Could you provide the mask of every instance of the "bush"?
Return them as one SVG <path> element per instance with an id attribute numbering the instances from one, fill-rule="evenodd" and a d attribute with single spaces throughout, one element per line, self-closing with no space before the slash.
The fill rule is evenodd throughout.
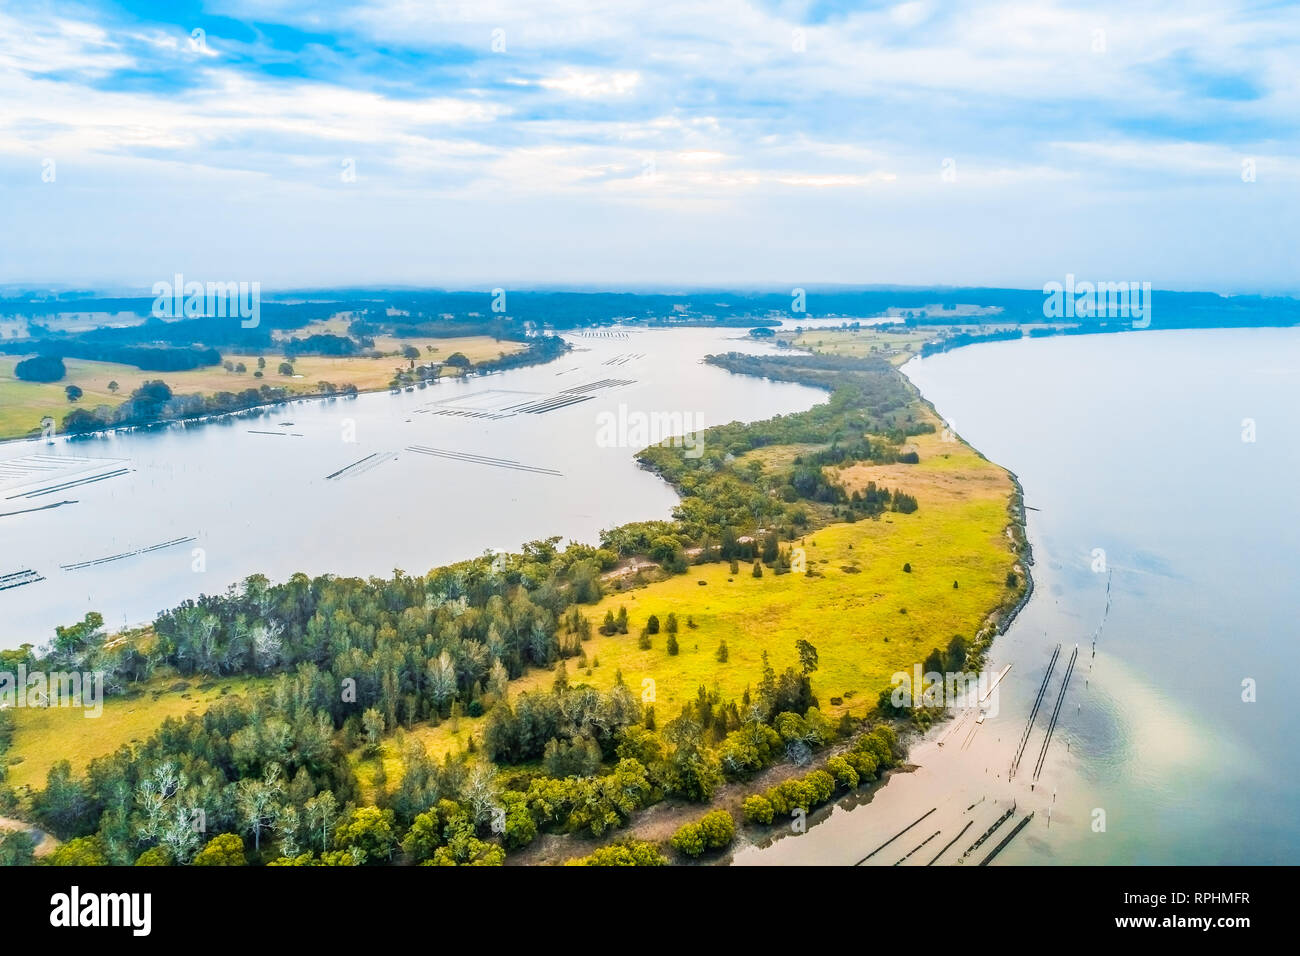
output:
<path id="1" fill-rule="evenodd" d="M 694 858 L 703 854 L 706 848 L 705 836 L 698 823 L 687 823 L 677 830 L 670 842 L 674 849 L 686 856 Z"/>
<path id="2" fill-rule="evenodd" d="M 599 849 L 586 857 L 568 861 L 566 865 L 579 866 L 665 866 L 668 862 L 655 844 L 645 841 L 629 839 Z"/>
<path id="3" fill-rule="evenodd" d="M 680 852 L 689 857 L 698 857 L 708 850 L 717 850 L 725 848 L 733 842 L 735 834 L 734 821 L 728 811 L 718 810 L 705 815 L 699 821 L 683 825 L 671 839 L 671 845 Z"/>
<path id="4" fill-rule="evenodd" d="M 66 370 L 63 360 L 56 356 L 38 356 L 18 362 L 15 366 L 14 371 L 15 377 L 21 380 L 35 382 L 52 382 L 60 380 L 65 376 Z"/>
<path id="5" fill-rule="evenodd" d="M 742 805 L 742 812 L 745 820 L 751 823 L 770 824 L 774 815 L 774 809 L 771 802 L 764 796 L 756 794 L 746 798 Z"/>
<path id="6" fill-rule="evenodd" d="M 859 776 L 856 770 L 845 757 L 837 756 L 831 758 L 827 763 L 827 769 L 832 775 L 839 786 L 850 790 L 856 788 L 859 783 Z"/>
<path id="7" fill-rule="evenodd" d="M 730 813 L 725 810 L 718 810 L 709 813 L 702 817 L 698 824 L 704 836 L 707 847 L 712 850 L 718 850 L 727 847 L 734 841 L 735 833 L 735 823 Z"/>

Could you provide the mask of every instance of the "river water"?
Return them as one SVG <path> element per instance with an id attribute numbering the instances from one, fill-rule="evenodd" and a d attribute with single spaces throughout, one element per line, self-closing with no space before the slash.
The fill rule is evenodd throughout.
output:
<path id="1" fill-rule="evenodd" d="M 1300 749 L 1294 745 L 1290 679 L 1300 670 L 1290 597 L 1300 543 L 1300 498 L 1292 488 L 1300 468 L 1300 330 L 1162 331 L 977 345 L 908 364 L 904 370 L 967 441 L 1021 477 L 1036 560 L 1034 598 L 990 653 L 990 670 L 1011 666 L 989 720 L 942 724 L 912 748 L 913 772 L 898 775 L 859 803 L 815 814 L 805 834 L 788 833 L 736 853 L 737 864 L 855 863 L 923 814 L 931 813 L 867 862 L 897 862 L 923 864 L 954 840 L 939 862 L 950 863 L 1012 805 L 1035 818 L 998 858 L 999 863 L 1293 863 L 1300 860 Z M 689 427 L 764 418 L 809 407 L 823 397 L 817 390 L 732 375 L 699 363 L 709 352 L 770 350 L 737 332 L 687 329 L 571 337 L 577 350 L 553 363 L 415 391 L 282 406 L 248 417 L 50 442 L 0 445 L 0 513 L 71 499 L 78 503 L 0 518 L 0 575 L 31 569 L 46 580 L 0 591 L 0 647 L 48 640 L 54 627 L 97 609 L 113 624 L 142 622 L 187 597 L 220 590 L 254 571 L 279 581 L 293 573 L 388 574 L 395 566 L 411 572 L 553 534 L 594 542 L 603 527 L 666 516 L 677 499 L 661 480 L 635 466 L 637 412 L 678 412 Z M 1062 648 L 1014 780 L 1007 775 L 1053 649 Z M 1078 659 L 1038 778 L 1034 774 L 1068 658 L 1078 643 Z M 541 414 L 509 413 L 510 406 L 546 400 L 571 388 L 595 398 Z M 126 467 L 123 474 L 33 498 L 23 494 Z M 65 570 L 71 565 L 192 538 L 131 557 Z M 629 426 L 625 433 L 599 429 L 602 412 Z M 1008 823 L 967 863 L 974 863 L 1011 829 Z M 62 473 L 32 455 L 68 459 Z M 416 445 L 456 457 L 410 451 Z"/>
<path id="2" fill-rule="evenodd" d="M 632 455 L 647 444 L 673 434 L 736 420 L 751 421 L 809 408 L 826 397 L 821 390 L 730 374 L 700 362 L 709 353 L 775 351 L 735 330 L 686 329 L 651 331 L 606 330 L 568 337 L 575 349 L 555 362 L 403 392 L 278 406 L 252 415 L 67 440 L 10 442 L 0 446 L 0 516 L 0 575 L 31 570 L 45 580 L 0 590 L 0 648 L 47 641 L 56 625 L 73 623 L 89 610 L 100 611 L 110 626 L 141 623 L 188 597 L 220 592 L 253 572 L 281 581 L 292 574 L 389 575 L 395 567 L 411 573 L 551 535 L 595 543 L 601 531 L 630 521 L 667 518 L 678 498 L 662 480 L 638 467 Z M 593 398 L 537 414 L 510 408 L 584 393 Z M 163 548 L 79 568 L 66 567 L 159 546 Z M 69 484 L 123 470 L 127 472 L 95 482 Z M 77 503 L 13 514 L 63 500 Z M 410 451 L 416 445 L 442 454 Z"/>
<path id="3" fill-rule="evenodd" d="M 904 370 L 964 439 L 1022 479 L 1034 556 L 1035 596 L 990 653 L 990 672 L 1012 665 L 996 696 L 997 717 L 939 725 L 912 749 L 912 773 L 897 774 L 859 806 L 817 814 L 804 834 L 783 830 L 765 846 L 738 851 L 737 864 L 857 863 L 908 825 L 913 827 L 870 858 L 868 865 L 905 862 L 923 866 L 960 834 L 938 863 L 952 863 L 1013 804 L 1017 821 L 1032 809 L 1035 817 L 999 856 L 997 863 L 1255 864 L 1300 862 L 1300 749 L 1296 745 L 1292 679 L 1300 670 L 1292 597 L 1300 539 L 1300 420 L 1300 329 L 1155 332 L 1032 340 L 974 346 L 908 364 Z M 1016 775 L 1007 777 L 1054 647 L 1062 649 Z M 1033 778 L 1069 656 L 1077 642 L 1080 652 L 1037 783 Z M 977 863 L 1013 828 L 1010 822 L 964 862 Z"/>

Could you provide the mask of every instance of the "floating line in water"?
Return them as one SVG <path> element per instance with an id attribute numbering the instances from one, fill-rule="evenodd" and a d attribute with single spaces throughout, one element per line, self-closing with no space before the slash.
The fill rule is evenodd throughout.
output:
<path id="1" fill-rule="evenodd" d="M 64 570 L 76 570 L 111 562 L 148 553 L 180 544 L 197 540 L 193 535 L 174 539 L 150 546 L 132 551 L 76 563 L 68 565 L 59 565 Z"/>
<path id="2" fill-rule="evenodd" d="M 1033 724 L 1045 693 L 1056 662 L 1059 656 L 1061 646 L 1058 642 L 1054 650 L 1038 692 L 1011 766 L 1008 779 L 1014 777 L 1032 729 Z"/>
<path id="3" fill-rule="evenodd" d="M 939 835 L 941 831 L 936 831 L 928 837 L 914 848 L 908 853 L 893 864 L 895 866 L 899 866 L 919 850 Z"/>
<path id="4" fill-rule="evenodd" d="M 526 465 L 513 460 L 501 459 L 467 453 L 451 451 L 423 446 L 414 445 L 406 447 L 408 451 L 459 461 L 539 474 L 563 477 L 563 473 L 556 470 Z"/>
<path id="5" fill-rule="evenodd" d="M 561 394 L 542 400 L 508 407 L 501 410 L 519 413 L 540 414 L 594 399 L 596 396 L 588 394 Z"/>
<path id="6" fill-rule="evenodd" d="M 0 513 L 0 518 L 35 512 L 57 508 L 66 505 L 78 503 L 78 500 L 64 500 L 64 501 L 11 512 Z"/>
<path id="7" fill-rule="evenodd" d="M 21 571 L 0 575 L 0 592 L 32 583 L 37 583 L 46 579 L 34 570 L 28 569 Z"/>
<path id="8" fill-rule="evenodd" d="M 635 380 L 611 379 L 603 379 L 584 385 L 573 386 L 561 390 L 562 393 L 582 393 L 590 391 L 621 386 L 626 385 L 635 384 Z"/>
<path id="9" fill-rule="evenodd" d="M 925 866 L 931 866 L 950 848 L 958 841 L 973 824 L 973 820 L 968 820 L 966 824 L 959 833 L 940 850 Z"/>
<path id="10" fill-rule="evenodd" d="M 1024 827 L 1032 820 L 1035 811 L 1031 811 L 1028 815 L 1019 822 L 1016 826 L 979 864 L 979 866 L 987 866 L 997 854 L 1001 852 Z"/>
<path id="11" fill-rule="evenodd" d="M 937 808 L 931 808 L 930 810 L 886 841 L 857 862 L 853 865 L 859 866 L 910 830 L 931 814 L 935 812 Z"/>
<path id="12" fill-rule="evenodd" d="M 7 496 L 6 501 L 18 498 L 35 498 L 115 477 L 128 473 L 129 469 L 124 467 L 108 473 L 66 481 L 55 485 Z"/>
<path id="13" fill-rule="evenodd" d="M 324 476 L 326 480 L 334 479 L 363 463 L 375 457 L 378 453 L 376 452 L 366 456 L 328 475 Z"/>
<path id="14" fill-rule="evenodd" d="M 1035 769 L 1033 777 L 1035 781 L 1039 778 L 1051 740 L 1052 736 L 1078 655 L 1078 645 L 1076 644 L 1067 666 L 1064 677 Z"/>
<path id="15" fill-rule="evenodd" d="M 973 852 L 980 846 L 1013 815 L 1015 811 L 1015 805 L 1013 807 L 1004 812 L 962 855 L 961 860 L 963 860 Z"/>

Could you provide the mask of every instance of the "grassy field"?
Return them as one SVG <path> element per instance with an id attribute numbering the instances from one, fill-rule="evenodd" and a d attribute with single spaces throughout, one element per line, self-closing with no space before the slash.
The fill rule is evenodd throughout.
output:
<path id="1" fill-rule="evenodd" d="M 825 712 L 865 714 L 896 671 L 906 670 L 958 634 L 970 639 L 1006 595 L 1006 574 L 1017 562 L 1005 532 L 1012 485 L 1009 475 L 964 444 L 933 434 L 911 440 L 921 459 L 918 465 L 856 465 L 838 472 L 848 489 L 862 488 L 870 481 L 917 496 L 920 508 L 912 514 L 887 513 L 878 520 L 834 524 L 796 541 L 815 575 L 765 573 L 758 579 L 744 563 L 733 576 L 727 564 L 694 565 L 687 574 L 610 596 L 583 611 L 598 625 L 608 610 L 628 609 L 630 634 L 607 637 L 598 634 L 584 645 L 592 672 L 581 671 L 575 658 L 567 661 L 570 682 L 608 688 L 620 669 L 626 684 L 639 694 L 652 685 L 660 722 L 675 716 L 702 683 L 738 700 L 746 687 L 757 688 L 764 649 L 777 671 L 796 664 L 795 640 L 808 639 L 819 651 L 820 665 L 812 680 Z M 457 727 L 418 725 L 404 736 L 420 740 L 434 756 L 465 748 L 469 735 L 481 733 L 483 719 L 461 718 Z M 679 655 L 668 656 L 664 632 L 653 637 L 650 650 L 639 649 L 637 635 L 651 613 L 663 622 L 670 610 L 680 618 Z M 511 694 L 551 686 L 553 672 L 533 672 L 511 683 Z M 382 755 L 390 785 L 400 778 L 402 747 L 389 743 Z M 370 783 L 376 759 L 357 762 L 363 785 Z M 728 645 L 728 663 L 719 663 L 714 654 L 723 639 Z"/>
<path id="2" fill-rule="evenodd" d="M 919 353 L 921 344 L 936 338 L 936 333 L 932 331 L 880 331 L 868 328 L 857 330 L 812 329 L 791 337 L 791 344 L 796 347 L 806 348 L 816 351 L 859 357 L 880 354 L 896 366 L 902 364 Z"/>
<path id="3" fill-rule="evenodd" d="M 295 377 L 282 376 L 277 369 L 283 357 L 267 354 L 263 379 L 256 378 L 257 356 L 223 353 L 223 360 L 246 364 L 246 373 L 227 372 L 221 365 L 180 372 L 147 372 L 121 364 L 65 358 L 67 376 L 57 383 L 36 383 L 17 380 L 13 367 L 26 356 L 0 356 L 0 438 L 20 437 L 39 430 L 42 417 L 49 415 L 58 423 L 74 407 L 118 406 L 146 380 L 163 378 L 177 394 L 235 392 L 265 384 L 288 387 L 296 393 L 315 393 L 318 382 L 326 381 L 338 387 L 352 384 L 362 391 L 387 388 L 396 367 L 407 363 L 396 355 L 375 358 L 303 356 L 294 361 Z M 421 349 L 422 361 L 441 360 L 460 350 L 474 363 L 521 351 L 523 343 L 495 340 L 486 335 L 445 339 L 393 340 L 395 354 L 405 343 Z M 64 390 L 69 384 L 81 387 L 85 395 L 75 404 L 68 401 Z M 115 394 L 107 386 L 115 380 L 120 387 Z M 432 346 L 439 351 L 428 354 L 425 346 Z"/>
<path id="4" fill-rule="evenodd" d="M 182 717 L 189 713 L 201 713 L 222 696 L 242 694 L 266 682 L 266 678 L 231 677 L 215 681 L 185 680 L 174 676 L 157 677 L 143 686 L 141 694 L 130 698 L 108 698 L 99 718 L 87 718 L 83 710 L 75 708 L 15 708 L 15 735 L 8 756 L 10 762 L 6 784 L 15 788 L 26 786 L 44 788 L 47 771 L 56 762 L 67 759 L 76 773 L 83 772 L 93 758 L 111 753 L 124 744 L 143 742 L 169 717 Z"/>

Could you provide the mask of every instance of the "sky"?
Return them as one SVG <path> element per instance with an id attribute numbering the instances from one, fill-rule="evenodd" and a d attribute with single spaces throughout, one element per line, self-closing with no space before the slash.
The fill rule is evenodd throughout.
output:
<path id="1" fill-rule="evenodd" d="M 1300 14 L 1293 3 L 1219 2 L 776 2 L 729 0 L 424 0 L 174 0 L 78 3 L 7 0 L 0 7 L 0 283 L 142 290 L 179 272 L 198 281 L 259 281 L 264 289 L 386 284 L 461 289 L 538 286 L 759 288 L 827 284 L 973 285 L 1036 288 L 1065 277 L 1230 292 L 1300 292 Z"/>

